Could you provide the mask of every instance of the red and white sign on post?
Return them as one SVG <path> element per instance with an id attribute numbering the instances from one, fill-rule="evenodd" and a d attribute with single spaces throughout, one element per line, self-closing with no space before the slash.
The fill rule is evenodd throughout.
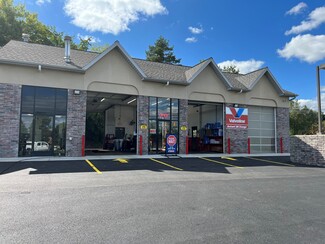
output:
<path id="1" fill-rule="evenodd" d="M 226 107 L 226 128 L 230 128 L 247 129 L 248 127 L 248 109 L 246 108 L 240 108 L 230 107 Z"/>
<path id="2" fill-rule="evenodd" d="M 177 152 L 177 137 L 175 135 L 171 134 L 167 134 L 166 139 L 166 154 L 176 154 Z"/>

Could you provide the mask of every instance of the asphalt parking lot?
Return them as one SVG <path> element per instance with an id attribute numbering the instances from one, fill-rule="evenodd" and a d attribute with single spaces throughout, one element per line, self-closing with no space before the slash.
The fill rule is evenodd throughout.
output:
<path id="1" fill-rule="evenodd" d="M 159 172 L 172 171 L 208 172 L 213 173 L 229 173 L 227 167 L 244 169 L 243 168 L 266 166 L 302 167 L 302 165 L 297 165 L 291 162 L 290 161 L 289 157 L 241 157 L 237 158 L 225 157 L 203 157 L 187 158 L 175 157 L 169 158 L 160 158 L 128 159 L 122 158 L 110 159 L 106 159 L 62 161 L 24 161 L 24 160 L 17 162 L 0 162 L 0 174 L 7 174 L 17 172 L 26 169 L 33 169 L 28 174 L 40 174 L 63 173 L 70 173 L 93 172 L 101 174 L 104 172 L 123 171 L 127 171 L 146 170 Z"/>
<path id="2" fill-rule="evenodd" d="M 0 162 L 0 243 L 165 243 L 324 243 L 325 235 L 325 212 L 324 208 L 325 196 L 325 168 L 294 165 L 288 157 L 246 157 L 232 158 L 210 157 L 197 157 L 195 158 L 98 159 L 68 161 L 40 161 Z"/>

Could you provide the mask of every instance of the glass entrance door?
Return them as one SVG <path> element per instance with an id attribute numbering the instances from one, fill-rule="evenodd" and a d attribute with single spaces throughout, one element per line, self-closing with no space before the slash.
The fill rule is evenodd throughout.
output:
<path id="1" fill-rule="evenodd" d="M 53 128 L 53 116 L 45 115 L 35 115 L 34 132 L 34 138 L 32 148 L 33 151 L 33 155 L 41 155 L 46 156 L 53 155 L 53 134 L 52 136 Z"/>
<path id="2" fill-rule="evenodd" d="M 166 145 L 166 137 L 170 132 L 170 121 L 158 121 L 158 138 L 157 136 L 158 141 L 157 146 L 158 144 L 157 152 L 160 153 L 165 153 Z"/>

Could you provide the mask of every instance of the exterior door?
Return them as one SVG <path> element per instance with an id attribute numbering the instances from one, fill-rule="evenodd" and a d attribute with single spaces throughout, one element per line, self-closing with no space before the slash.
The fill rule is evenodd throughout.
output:
<path id="1" fill-rule="evenodd" d="M 158 138 L 157 136 L 158 141 L 157 146 L 158 144 L 157 152 L 160 153 L 165 153 L 166 145 L 166 137 L 170 132 L 170 121 L 158 121 Z"/>

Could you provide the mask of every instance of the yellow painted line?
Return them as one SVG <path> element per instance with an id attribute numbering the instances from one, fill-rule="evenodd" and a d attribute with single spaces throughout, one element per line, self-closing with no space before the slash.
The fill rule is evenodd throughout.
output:
<path id="1" fill-rule="evenodd" d="M 164 165 L 177 170 L 182 171 L 183 169 L 176 167 L 161 161 L 151 158 L 149 159 L 153 161 Z"/>
<path id="2" fill-rule="evenodd" d="M 227 157 L 220 157 L 223 159 L 232 160 L 232 161 L 236 161 L 238 160 L 233 158 Z"/>
<path id="3" fill-rule="evenodd" d="M 238 166 L 222 162 L 214 160 L 208 158 L 198 157 L 201 159 L 216 163 L 231 167 L 240 168 L 244 168 L 239 166 Z"/>
<path id="4" fill-rule="evenodd" d="M 120 163 L 128 163 L 128 160 L 120 158 L 116 158 L 118 159 L 114 159 L 113 161 L 118 161 Z"/>
<path id="5" fill-rule="evenodd" d="M 295 167 L 294 165 L 283 163 L 278 162 L 264 159 L 256 158 L 247 157 L 245 158 L 252 159 L 258 161 L 262 161 L 270 163 L 282 165 L 286 166 Z"/>
<path id="6" fill-rule="evenodd" d="M 89 167 L 92 167 L 94 171 L 95 171 L 99 174 L 102 174 L 102 172 L 97 169 L 91 162 L 92 161 L 90 161 L 86 159 L 85 161 L 91 166 Z"/>

